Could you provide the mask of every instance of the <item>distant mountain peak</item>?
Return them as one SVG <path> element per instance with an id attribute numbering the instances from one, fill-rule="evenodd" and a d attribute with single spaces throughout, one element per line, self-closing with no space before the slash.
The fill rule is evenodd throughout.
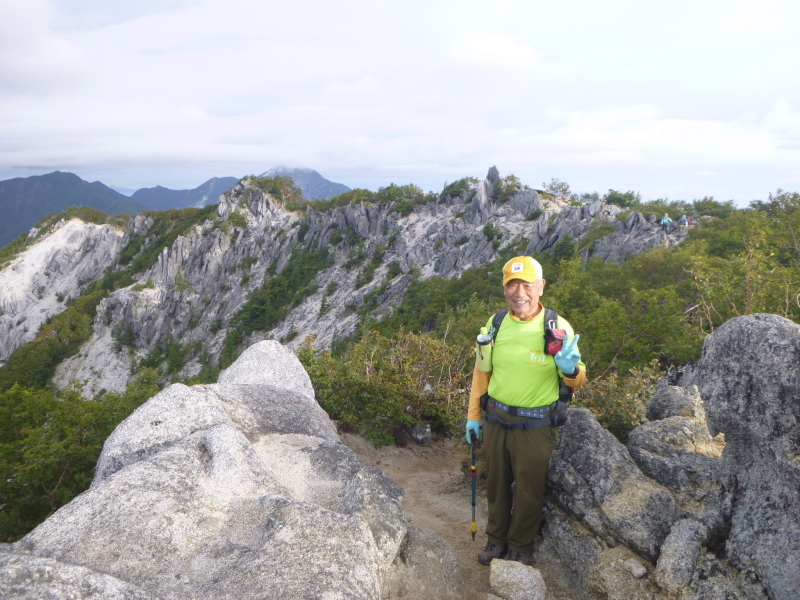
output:
<path id="1" fill-rule="evenodd" d="M 145 205 L 152 210 L 164 210 L 175 208 L 200 207 L 217 202 L 220 195 L 228 190 L 238 182 L 238 178 L 232 177 L 215 177 L 208 180 L 196 188 L 189 190 L 175 190 L 158 185 L 152 188 L 143 188 L 136 191 L 130 198 Z"/>
<path id="2" fill-rule="evenodd" d="M 309 200 L 322 199 L 328 199 L 346 192 L 351 191 L 351 188 L 343 184 L 330 181 L 324 177 L 318 172 L 309 168 L 280 166 L 276 166 L 261 174 L 260 177 L 273 177 L 280 176 L 292 178 L 295 184 L 302 192 L 304 197 Z"/>
<path id="3" fill-rule="evenodd" d="M 46 174 L 0 181 L 0 212 L 4 217 L 0 223 L 0 248 L 10 243 L 17 237 L 28 232 L 32 226 L 49 213 L 61 213 L 72 206 L 93 208 L 110 215 L 115 215 L 123 212 L 134 215 L 147 207 L 113 190 L 101 182 L 87 182 L 74 173 L 57 171 Z"/>

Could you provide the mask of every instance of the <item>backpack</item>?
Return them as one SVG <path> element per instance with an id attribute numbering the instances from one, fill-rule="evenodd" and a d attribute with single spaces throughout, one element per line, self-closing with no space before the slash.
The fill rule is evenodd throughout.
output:
<path id="1" fill-rule="evenodd" d="M 566 337 L 566 331 L 557 329 L 558 315 L 556 309 L 545 307 L 544 323 L 545 327 L 544 336 L 544 350 L 546 354 L 553 356 L 559 351 Z M 563 377 L 559 377 L 559 396 L 550 418 L 552 424 L 556 427 L 562 427 L 568 420 L 567 406 L 572 400 L 575 390 L 564 382 Z M 501 324 L 510 309 L 505 309 L 496 313 L 492 320 L 490 335 L 494 344 Z"/>

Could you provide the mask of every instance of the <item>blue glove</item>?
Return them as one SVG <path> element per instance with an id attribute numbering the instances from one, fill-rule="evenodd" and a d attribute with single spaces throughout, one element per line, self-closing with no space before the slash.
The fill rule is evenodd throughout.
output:
<path id="1" fill-rule="evenodd" d="M 554 357 L 555 363 L 564 375 L 570 375 L 574 373 L 581 358 L 580 353 L 577 348 L 577 343 L 581 335 L 573 335 L 562 348 Z"/>
<path id="2" fill-rule="evenodd" d="M 468 420 L 466 424 L 466 439 L 468 444 L 471 444 L 471 432 L 474 432 L 476 439 L 481 436 L 481 422 L 476 420 Z"/>

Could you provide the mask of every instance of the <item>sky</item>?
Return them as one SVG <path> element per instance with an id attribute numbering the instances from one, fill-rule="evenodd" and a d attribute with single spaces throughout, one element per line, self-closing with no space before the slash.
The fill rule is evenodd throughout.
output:
<path id="1" fill-rule="evenodd" d="M 139 0 L 131 3 L 100 0 L 1 0 L 0 5 L 0 180 L 61 170 L 130 190 L 158 185 L 178 189 L 193 189 L 211 177 L 255 175 L 277 165 L 314 168 L 327 178 L 354 188 L 414 183 L 429 192 L 465 176 L 484 177 L 491 165 L 535 188 L 554 178 L 568 183 L 575 193 L 637 190 L 646 199 L 691 200 L 709 196 L 743 205 L 779 189 L 800 192 L 800 4 L 795 0 L 527 0 L 459 1 L 305 0 Z"/>

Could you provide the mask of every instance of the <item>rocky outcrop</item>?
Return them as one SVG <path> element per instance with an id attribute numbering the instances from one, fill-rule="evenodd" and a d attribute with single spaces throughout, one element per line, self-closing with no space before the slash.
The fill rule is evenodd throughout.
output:
<path id="1" fill-rule="evenodd" d="M 116 262 L 120 251 L 123 232 L 109 225 L 98 225 L 77 219 L 59 222 L 37 242 L 18 255 L 0 271 L 0 366 L 17 347 L 35 339 L 40 327 L 49 319 L 63 311 L 68 302 L 76 298 L 110 266 Z M 35 237 L 39 233 L 34 230 L 31 235 Z"/>
<path id="2" fill-rule="evenodd" d="M 551 460 L 548 481 L 553 499 L 570 514 L 609 544 L 623 543 L 636 552 L 652 560 L 657 558 L 659 549 L 674 523 L 683 516 L 683 512 L 666 489 L 644 476 L 624 447 L 606 430 L 602 428 L 591 413 L 584 409 L 571 409 L 568 423 L 562 431 L 561 441 Z"/>
<path id="3" fill-rule="evenodd" d="M 627 448 L 600 427 L 588 410 L 570 409 L 570 422 L 560 430 L 560 439 L 548 473 L 549 501 L 540 552 L 556 555 L 571 570 L 579 597 L 609 599 L 640 598 L 692 600 L 791 600 L 797 598 L 800 578 L 800 442 L 800 325 L 773 315 L 753 315 L 733 319 L 706 338 L 701 360 L 681 375 L 686 387 L 670 385 L 668 377 L 660 383 L 647 408 L 648 422 L 631 432 Z"/>
<path id="4" fill-rule="evenodd" d="M 760 580 L 770 597 L 781 600 L 796 599 L 800 583 L 800 432 L 800 326 L 777 315 L 753 315 L 732 319 L 707 338 L 699 366 L 699 389 L 705 403 L 711 433 L 724 432 L 726 443 L 722 456 L 725 465 L 723 486 L 732 501 L 725 549 L 732 565 Z"/>
<path id="5" fill-rule="evenodd" d="M 400 582 L 410 579 L 415 590 L 435 590 L 437 598 L 452 598 L 459 592 L 457 563 L 448 545 L 430 533 L 408 528 L 400 506 L 403 491 L 377 469 L 366 467 L 339 440 L 334 425 L 314 399 L 308 376 L 291 353 L 276 342 L 262 342 L 250 348 L 221 376 L 219 384 L 199 386 L 172 385 L 145 403 L 118 427 L 106 442 L 90 489 L 67 504 L 0 557 L 0 573 L 7 575 L 7 583 L 0 583 L 4 598 L 75 597 L 149 599 L 343 598 L 376 599 L 396 593 Z M 74 591 L 92 585 L 96 595 Z M 428 548 L 436 548 L 436 560 L 427 559 Z"/>

